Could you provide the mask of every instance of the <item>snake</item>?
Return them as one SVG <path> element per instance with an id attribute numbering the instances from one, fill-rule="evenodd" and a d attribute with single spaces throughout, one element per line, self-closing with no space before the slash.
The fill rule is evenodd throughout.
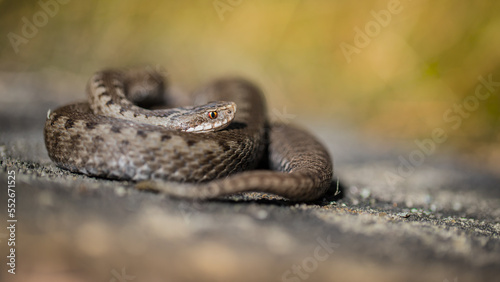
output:
<path id="1" fill-rule="evenodd" d="M 135 69 L 106 69 L 94 73 L 87 83 L 87 101 L 71 103 L 48 112 L 44 128 L 44 139 L 49 158 L 60 168 L 93 177 L 132 181 L 137 189 L 151 190 L 178 198 L 209 200 L 246 192 L 268 193 L 283 197 L 291 201 L 308 202 L 321 198 L 332 184 L 333 170 L 333 160 L 324 145 L 305 129 L 289 123 L 269 121 L 263 91 L 254 83 L 242 77 L 222 77 L 209 82 L 192 94 L 190 105 L 173 107 L 172 96 L 168 83 L 161 72 L 150 68 Z"/>

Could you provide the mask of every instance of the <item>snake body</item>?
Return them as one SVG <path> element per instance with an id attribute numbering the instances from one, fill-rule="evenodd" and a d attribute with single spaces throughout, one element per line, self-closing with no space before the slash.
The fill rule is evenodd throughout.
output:
<path id="1" fill-rule="evenodd" d="M 145 70 L 123 71 L 109 70 L 96 73 L 88 82 L 89 102 L 71 104 L 59 108 L 48 114 L 44 130 L 44 138 L 49 157 L 58 166 L 71 171 L 99 177 L 138 181 L 137 188 L 153 189 L 177 197 L 200 199 L 208 199 L 241 192 L 266 192 L 282 196 L 294 201 L 310 201 L 321 197 L 330 186 L 333 172 L 332 160 L 324 146 L 305 130 L 285 124 L 269 124 L 262 92 L 255 84 L 240 78 L 227 78 L 216 80 L 200 90 L 194 97 L 197 104 L 204 104 L 209 113 L 215 111 L 223 116 L 213 132 L 209 125 L 195 125 L 200 133 L 194 133 L 189 129 L 178 127 L 190 121 L 170 126 L 179 117 L 194 109 L 190 107 L 162 110 L 148 110 L 137 105 L 146 106 L 162 101 L 165 84 L 159 73 Z M 163 124 L 169 117 L 172 121 Z M 209 101 L 229 101 L 214 103 Z M 220 109 L 230 112 L 223 113 Z"/>

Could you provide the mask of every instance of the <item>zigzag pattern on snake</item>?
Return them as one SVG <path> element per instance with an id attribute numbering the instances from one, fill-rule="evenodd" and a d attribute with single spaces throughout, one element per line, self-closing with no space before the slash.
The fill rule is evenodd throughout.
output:
<path id="1" fill-rule="evenodd" d="M 209 199 L 242 192 L 265 192 L 279 195 L 294 201 L 310 201 L 320 198 L 327 190 L 332 182 L 333 166 L 331 158 L 324 146 L 305 130 L 285 124 L 269 124 L 262 92 L 256 85 L 242 78 L 227 78 L 216 80 L 195 93 L 194 100 L 198 104 L 206 104 L 212 101 L 230 101 L 223 105 L 230 110 L 237 109 L 231 123 L 222 130 L 198 133 L 186 132 L 156 124 L 147 124 L 148 120 L 160 120 L 161 111 L 165 112 L 164 117 L 176 117 L 189 108 L 174 110 L 150 110 L 143 108 L 163 101 L 163 90 L 166 86 L 159 73 L 146 70 L 108 70 L 96 73 L 88 82 L 89 102 L 70 104 L 49 112 L 44 129 L 44 139 L 49 156 L 59 167 L 91 176 L 138 181 L 138 188 L 152 189 L 177 197 L 199 199 Z M 268 169 L 259 169 L 262 165 Z"/>

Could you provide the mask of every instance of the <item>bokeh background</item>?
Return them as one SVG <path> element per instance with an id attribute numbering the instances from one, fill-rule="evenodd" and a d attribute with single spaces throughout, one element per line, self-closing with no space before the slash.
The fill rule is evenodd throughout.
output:
<path id="1" fill-rule="evenodd" d="M 212 0 L 184 1 L 65 1 L 47 0 L 37 1 L 0 1 L 0 69 L 3 78 L 0 87 L 3 102 L 15 104 L 57 100 L 61 103 L 83 98 L 85 82 L 94 71 L 107 67 L 147 66 L 152 67 L 164 66 L 170 80 L 178 87 L 189 90 L 218 76 L 236 73 L 251 78 L 264 88 L 273 117 L 329 122 L 355 129 L 364 138 L 415 149 L 414 139 L 430 138 L 434 128 L 444 128 L 449 138 L 438 150 L 452 152 L 459 158 L 498 172 L 500 158 L 500 89 L 478 105 L 455 130 L 442 116 L 451 108 L 472 94 L 479 83 L 478 76 L 492 76 L 494 81 L 500 81 L 500 1 L 429 1 L 420 0 L 382 1 Z M 19 95 L 9 89 L 11 84 L 29 84 L 35 81 L 54 95 L 42 91 Z M 371 34 L 368 41 L 355 41 L 358 29 L 367 32 Z M 374 13 L 383 18 L 382 24 L 375 24 Z M 26 27 L 26 20 L 37 27 L 35 31 Z M 343 50 L 347 45 L 352 52 L 347 55 Z M 398 13 L 387 14 L 390 8 Z"/>

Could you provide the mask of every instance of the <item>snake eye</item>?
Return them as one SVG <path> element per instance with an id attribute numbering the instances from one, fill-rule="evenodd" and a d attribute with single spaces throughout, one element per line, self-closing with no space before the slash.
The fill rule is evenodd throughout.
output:
<path id="1" fill-rule="evenodd" d="M 212 111 L 208 112 L 208 117 L 211 119 L 215 119 L 219 116 L 218 115 L 217 111 Z"/>

